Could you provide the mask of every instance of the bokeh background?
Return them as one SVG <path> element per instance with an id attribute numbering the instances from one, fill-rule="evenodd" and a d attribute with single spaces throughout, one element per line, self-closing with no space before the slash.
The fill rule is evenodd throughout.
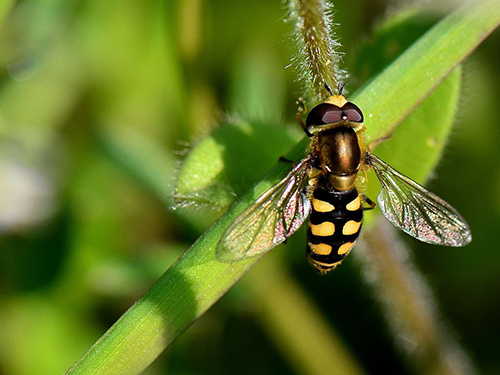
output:
<path id="1" fill-rule="evenodd" d="M 303 93 L 293 68 L 285 68 L 296 51 L 290 39 L 291 25 L 285 23 L 285 5 L 279 1 L 257 0 L 71 1 L 49 0 L 5 0 L 0 3 L 0 374 L 55 374 L 64 372 L 191 244 L 221 212 L 204 213 L 202 218 L 171 210 L 176 173 L 186 152 L 229 114 L 264 120 L 286 128 L 295 128 L 295 99 Z M 437 248 L 403 237 L 413 251 L 413 260 L 430 285 L 446 326 L 461 344 L 481 374 L 499 374 L 500 370 L 500 181 L 498 104 L 500 100 L 500 33 L 492 34 L 464 64 L 463 87 L 455 128 L 430 188 L 455 206 L 470 223 L 475 240 L 464 249 Z M 151 374 L 222 374 L 243 373 L 296 374 L 305 372 L 296 367 L 275 333 L 244 278 L 144 373 Z M 330 276 L 320 278 L 305 261 L 303 232 L 280 249 L 282 262 L 322 314 L 361 368 L 370 374 L 385 373 L 389 365 L 395 374 L 416 372 L 391 335 L 382 310 L 361 275 L 359 261 L 347 261 Z M 347 88 L 352 92 L 380 68 L 380 61 L 399 54 L 404 46 L 390 40 L 373 46 L 375 29 L 409 4 L 367 0 L 335 1 L 337 33 L 343 47 L 345 67 L 352 73 Z M 441 3 L 432 6 L 442 11 L 419 19 L 415 37 L 457 4 Z"/>

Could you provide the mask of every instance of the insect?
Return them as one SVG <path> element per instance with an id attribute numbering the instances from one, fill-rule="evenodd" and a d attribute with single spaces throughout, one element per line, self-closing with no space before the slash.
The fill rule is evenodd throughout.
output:
<path id="1" fill-rule="evenodd" d="M 305 123 L 297 116 L 299 122 L 310 140 L 307 156 L 297 163 L 285 177 L 267 191 L 237 217 L 227 229 L 218 245 L 217 256 L 220 260 L 232 262 L 263 254 L 284 241 L 292 234 L 309 218 L 307 234 L 307 257 L 314 267 L 322 273 L 326 273 L 340 264 L 353 247 L 359 235 L 363 220 L 363 211 L 372 209 L 377 205 L 358 190 L 362 173 L 372 168 L 382 185 L 377 200 L 380 210 L 391 223 L 406 233 L 426 243 L 459 247 L 471 242 L 471 233 L 468 225 L 456 210 L 443 200 L 420 185 L 396 170 L 370 152 L 363 141 L 362 134 L 364 130 L 362 111 L 342 95 L 342 86 L 339 85 L 338 95 L 334 95 L 325 84 L 330 93 L 329 97 L 310 111 Z"/>

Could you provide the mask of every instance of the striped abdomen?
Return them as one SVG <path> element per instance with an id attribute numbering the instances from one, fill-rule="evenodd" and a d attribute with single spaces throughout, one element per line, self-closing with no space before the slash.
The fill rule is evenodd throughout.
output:
<path id="1" fill-rule="evenodd" d="M 330 191 L 320 188 L 316 188 L 313 193 L 311 202 L 312 206 L 309 223 L 307 256 L 311 263 L 321 272 L 328 272 L 340 264 L 352 247 L 358 237 L 362 222 L 363 213 L 361 205 L 361 198 L 355 188 L 344 191 Z"/>

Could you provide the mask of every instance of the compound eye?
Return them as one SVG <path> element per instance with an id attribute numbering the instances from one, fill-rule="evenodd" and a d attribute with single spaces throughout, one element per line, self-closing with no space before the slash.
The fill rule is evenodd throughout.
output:
<path id="1" fill-rule="evenodd" d="M 338 106 L 328 103 L 322 103 L 313 108 L 309 113 L 306 120 L 306 126 L 308 127 L 312 125 L 322 125 L 334 123 L 341 121 L 343 112 Z"/>
<path id="2" fill-rule="evenodd" d="M 364 119 L 362 112 L 356 105 L 350 102 L 347 102 L 342 108 L 343 113 L 347 120 L 351 122 L 362 123 Z"/>

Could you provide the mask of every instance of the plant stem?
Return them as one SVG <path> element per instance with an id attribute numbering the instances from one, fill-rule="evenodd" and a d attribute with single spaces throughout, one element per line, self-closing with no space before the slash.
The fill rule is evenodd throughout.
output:
<path id="1" fill-rule="evenodd" d="M 316 102 L 328 95 L 325 85 L 326 83 L 335 91 L 339 82 L 346 76 L 346 72 L 339 68 L 340 55 L 338 51 L 340 44 L 333 37 L 333 13 L 329 4 L 321 0 L 289 0 L 289 22 L 294 24 L 294 38 L 297 44 L 297 54 L 292 60 L 296 65 L 299 78 L 304 84 L 308 97 Z"/>

